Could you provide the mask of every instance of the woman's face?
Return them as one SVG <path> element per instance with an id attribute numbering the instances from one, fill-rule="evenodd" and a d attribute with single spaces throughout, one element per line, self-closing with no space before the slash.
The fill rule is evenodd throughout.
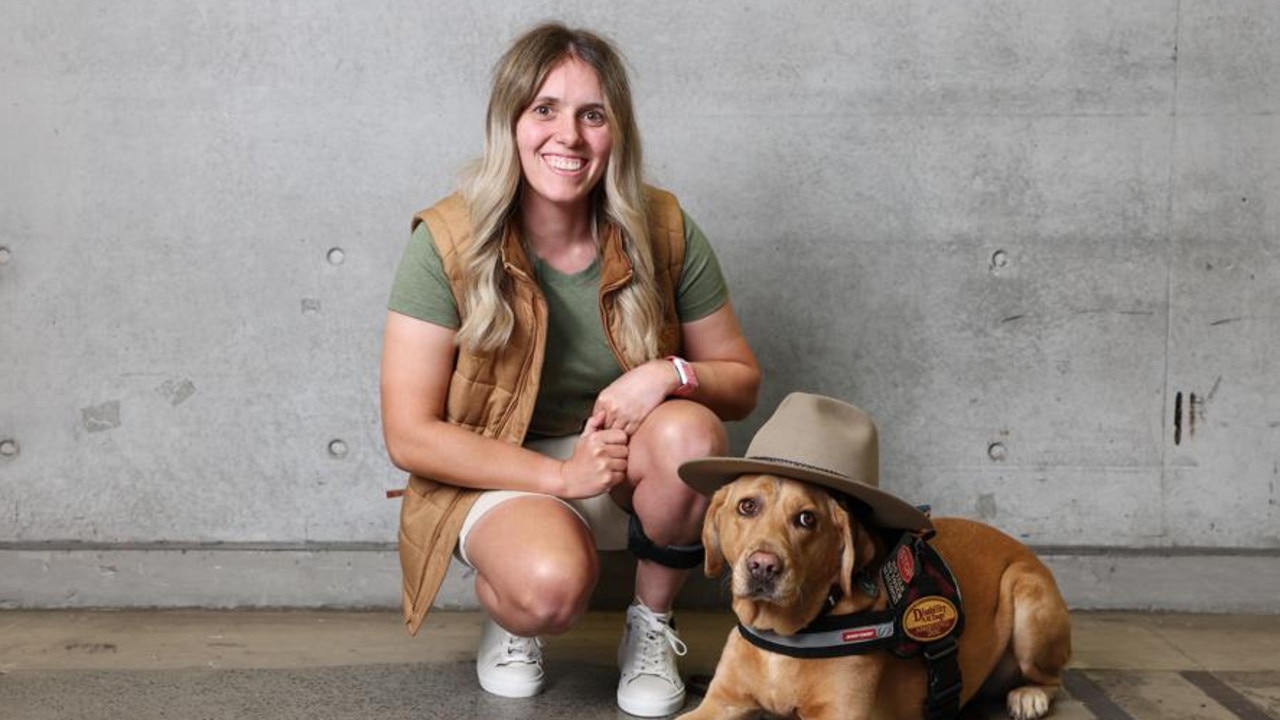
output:
<path id="1" fill-rule="evenodd" d="M 554 67 L 530 104 L 517 120 L 515 132 L 525 191 L 525 201 L 538 200 L 564 206 L 583 203 L 605 173 L 612 145 L 611 129 L 606 121 L 603 92 L 595 69 L 571 55 Z"/>

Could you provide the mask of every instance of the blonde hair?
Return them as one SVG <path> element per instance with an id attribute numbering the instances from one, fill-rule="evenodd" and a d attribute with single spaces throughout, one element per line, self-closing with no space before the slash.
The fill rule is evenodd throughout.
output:
<path id="1" fill-rule="evenodd" d="M 626 362 L 633 366 L 657 356 L 664 301 L 659 292 L 650 241 L 642 168 L 641 144 L 624 63 L 610 42 L 586 30 L 572 29 L 556 22 L 537 26 L 516 39 L 496 65 L 488 108 L 484 154 L 471 169 L 462 185 L 473 226 L 473 240 L 462 252 L 463 291 L 460 300 L 461 325 L 457 338 L 459 345 L 472 352 L 492 352 L 507 344 L 516 320 L 510 304 L 510 280 L 503 267 L 501 252 L 504 236 L 518 215 L 521 169 L 515 139 L 515 123 L 532 102 L 549 73 L 570 56 L 594 68 L 603 89 L 606 118 L 612 134 L 612 148 L 604 178 L 592 193 L 596 225 L 614 224 L 620 231 L 625 251 L 633 267 L 633 279 L 619 291 L 616 299 L 621 329 L 617 341 Z"/>

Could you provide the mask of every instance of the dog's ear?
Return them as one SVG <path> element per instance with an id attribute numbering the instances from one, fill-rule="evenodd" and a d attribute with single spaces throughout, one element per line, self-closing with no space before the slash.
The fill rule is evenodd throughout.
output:
<path id="1" fill-rule="evenodd" d="M 856 573 L 873 560 L 876 550 L 872 536 L 852 514 L 833 498 L 830 500 L 832 516 L 842 541 L 841 568 L 840 586 L 846 598 L 853 594 L 853 579 Z"/>
<path id="2" fill-rule="evenodd" d="M 729 485 L 724 485 L 713 496 L 706 513 L 702 533 L 702 541 L 705 551 L 705 559 L 704 570 L 707 577 L 714 578 L 719 576 L 723 572 L 725 559 L 721 548 L 719 534 L 719 514 L 727 500 Z"/>
<path id="3" fill-rule="evenodd" d="M 855 564 L 858 559 L 853 535 L 859 531 L 856 521 L 852 521 L 849 513 L 834 498 L 830 498 L 828 502 L 831 516 L 837 533 L 841 541 L 840 572 L 839 583 L 844 597 L 851 597 L 853 592 L 853 576 Z"/>

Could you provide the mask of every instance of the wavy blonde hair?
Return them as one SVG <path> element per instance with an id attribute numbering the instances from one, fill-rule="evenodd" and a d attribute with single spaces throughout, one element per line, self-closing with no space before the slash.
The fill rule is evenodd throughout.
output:
<path id="1" fill-rule="evenodd" d="M 594 219 L 599 228 L 611 223 L 619 228 L 625 251 L 633 267 L 633 279 L 617 293 L 617 308 L 621 321 L 621 336 L 616 338 L 624 358 L 632 367 L 657 356 L 664 301 L 659 292 L 650 240 L 642 168 L 642 153 L 624 61 L 609 41 L 588 31 L 550 22 L 536 27 L 517 38 L 496 65 L 488 108 L 484 154 L 469 171 L 462 185 L 473 225 L 473 240 L 462 252 L 463 291 L 460 303 L 462 322 L 457 338 L 459 345 L 472 352 L 493 352 L 507 344 L 516 320 L 510 304 L 510 279 L 502 266 L 501 247 L 509 225 L 518 222 L 521 170 L 515 138 L 515 126 L 522 113 L 529 107 L 549 73 L 567 58 L 576 58 L 596 70 L 604 95 L 605 114 L 612 136 L 612 148 L 603 180 L 592 192 Z"/>

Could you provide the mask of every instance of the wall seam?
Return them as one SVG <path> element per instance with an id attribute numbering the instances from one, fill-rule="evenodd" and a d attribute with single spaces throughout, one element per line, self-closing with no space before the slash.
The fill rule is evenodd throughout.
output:
<path id="1" fill-rule="evenodd" d="M 1170 120 L 1166 193 L 1166 337 L 1164 357 L 1164 377 L 1161 410 L 1160 476 L 1159 480 L 1161 509 L 1159 522 L 1161 537 L 1167 536 L 1167 497 L 1169 486 L 1169 440 L 1172 431 L 1169 420 L 1178 414 L 1178 408 L 1169 408 L 1170 397 L 1176 397 L 1181 403 L 1181 396 L 1171 388 L 1172 372 L 1174 305 L 1174 267 L 1176 259 L 1176 234 L 1174 209 L 1178 136 L 1179 51 L 1181 27 L 1181 0 L 1174 0 L 1175 20 L 1173 31 L 1171 104 L 1169 111 Z"/>

